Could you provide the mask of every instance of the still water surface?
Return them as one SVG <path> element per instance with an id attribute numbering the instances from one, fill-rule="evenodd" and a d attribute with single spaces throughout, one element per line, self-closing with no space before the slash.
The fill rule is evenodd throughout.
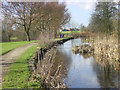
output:
<path id="1" fill-rule="evenodd" d="M 107 67 L 103 67 L 103 66 L 98 64 L 95 60 L 93 56 L 87 57 L 82 56 L 84 55 L 74 54 L 72 51 L 72 47 L 73 45 L 77 45 L 84 44 L 81 42 L 81 38 L 77 39 L 70 40 L 59 46 L 58 45 L 58 50 L 60 53 L 64 64 L 67 70 L 67 74 L 64 79 L 64 83 L 68 85 L 70 89 L 71 88 L 113 88 L 118 87 L 118 79 L 119 81 L 118 76 L 118 72 L 114 71 L 114 70 Z"/>

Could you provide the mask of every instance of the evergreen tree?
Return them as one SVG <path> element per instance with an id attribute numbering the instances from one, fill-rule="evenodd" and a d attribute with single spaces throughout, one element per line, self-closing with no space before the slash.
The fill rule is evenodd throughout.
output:
<path id="1" fill-rule="evenodd" d="M 93 12 L 91 20 L 89 26 L 89 27 L 93 27 L 91 28 L 93 32 L 103 32 L 101 33 L 105 32 L 103 33 L 109 33 L 113 31 L 114 29 L 112 20 L 115 15 L 117 11 L 116 4 L 115 2 L 97 2 L 97 3 L 94 13 Z"/>

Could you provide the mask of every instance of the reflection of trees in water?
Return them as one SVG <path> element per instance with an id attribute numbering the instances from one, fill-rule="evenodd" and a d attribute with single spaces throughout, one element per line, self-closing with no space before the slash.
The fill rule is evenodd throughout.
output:
<path id="1" fill-rule="evenodd" d="M 62 59 L 61 60 L 63 63 L 64 69 L 66 69 L 65 72 L 62 73 L 65 73 L 62 79 L 65 84 L 68 85 L 66 84 L 66 80 L 68 77 L 67 76 L 69 68 L 70 68 L 72 63 L 72 59 L 71 55 L 72 56 L 70 51 L 69 54 L 67 53 L 62 53 L 58 51 L 59 58 L 57 55 L 58 59 Z M 56 60 L 57 60 L 57 59 L 56 58 Z M 64 70 L 63 69 L 63 71 L 64 71 Z"/>
<path id="2" fill-rule="evenodd" d="M 56 68 L 61 65 L 61 69 L 62 79 L 65 75 L 66 77 L 67 72 L 66 68 L 62 59 L 61 55 L 59 51 L 57 51 L 56 55 L 54 60 L 55 60 L 54 64 L 53 69 L 57 69 Z"/>
<path id="3" fill-rule="evenodd" d="M 98 80 L 99 84 L 100 82 L 101 88 L 114 88 L 118 87 L 118 78 L 120 78 L 117 71 L 116 71 L 112 68 L 111 67 L 109 64 L 105 63 L 103 64 L 105 65 L 102 65 L 93 61 L 92 65 L 93 63 L 92 67 L 93 65 L 93 70 L 95 71 L 97 75 Z"/>
<path id="4" fill-rule="evenodd" d="M 117 71 L 119 71 L 120 70 L 119 65 L 119 61 L 114 60 L 110 58 L 106 58 L 102 56 L 104 55 L 97 54 L 99 55 L 94 55 L 96 62 L 103 66 L 105 66 L 110 65 L 108 66 Z"/>
<path id="5" fill-rule="evenodd" d="M 120 70 L 118 73 L 119 78 L 118 76 L 118 86 L 120 89 Z"/>
<path id="6" fill-rule="evenodd" d="M 82 44 L 81 39 L 81 38 L 77 39 L 72 40 L 72 45 L 76 44 L 74 45 L 79 45 Z"/>
<path id="7" fill-rule="evenodd" d="M 59 54 L 61 57 L 64 64 L 67 69 L 69 69 L 71 65 L 72 61 L 71 52 L 67 53 L 63 52 L 65 53 L 59 53 Z"/>
<path id="8" fill-rule="evenodd" d="M 60 46 L 58 51 L 61 56 L 62 59 L 65 66 L 65 67 L 69 69 L 70 65 L 71 67 L 73 53 L 72 52 L 72 47 L 74 43 L 74 40 L 69 40 L 71 41 L 66 42 L 64 46 L 64 44 Z"/>
<path id="9" fill-rule="evenodd" d="M 93 69 L 96 73 L 98 80 L 98 81 L 100 84 L 102 88 L 108 88 L 118 86 L 118 78 L 120 78 L 120 75 L 118 75 L 118 72 L 113 69 L 112 66 L 109 65 L 107 60 L 106 59 L 104 63 L 101 59 L 99 62 L 100 57 L 99 59 L 97 58 L 94 59 L 98 62 L 96 63 L 93 59 L 92 65 L 93 63 L 92 67 L 93 65 Z M 72 45 L 77 43 L 77 41 L 71 40 L 72 41 L 68 41 L 70 42 L 66 44 L 65 47 L 63 45 L 62 48 L 60 51 L 62 53 L 60 53 L 62 57 L 63 62 L 65 67 L 68 69 L 71 67 L 72 61 L 75 61 L 71 59 L 74 59 L 74 56 L 71 49 L 73 47 L 70 47 L 66 49 L 67 44 L 69 47 L 69 45 L 73 46 Z M 85 59 L 88 58 L 92 57 L 90 56 L 92 55 L 88 56 L 90 55 L 82 55 Z M 118 65 L 117 63 L 116 67 Z M 78 41 L 81 43 L 79 40 Z M 67 50 L 68 49 L 70 50 Z"/>
<path id="10" fill-rule="evenodd" d="M 85 60 L 86 59 L 87 59 L 91 57 L 92 56 L 94 56 L 92 54 L 88 53 L 83 53 L 85 54 L 79 53 L 75 53 L 75 51 L 72 51 L 74 55 L 78 54 L 83 56 Z"/>

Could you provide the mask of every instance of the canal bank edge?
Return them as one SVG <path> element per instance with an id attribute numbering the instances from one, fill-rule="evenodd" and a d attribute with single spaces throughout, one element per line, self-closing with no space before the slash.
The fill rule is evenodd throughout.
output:
<path id="1" fill-rule="evenodd" d="M 39 61 L 41 61 L 44 57 L 45 53 L 52 48 L 57 47 L 59 45 L 64 43 L 69 40 L 74 39 L 74 37 L 69 37 L 71 38 L 68 38 L 60 40 L 54 41 L 50 43 L 49 42 L 49 47 L 45 48 L 39 48 L 33 56 L 34 57 L 31 57 L 30 61 L 28 63 L 30 70 L 32 74 L 31 75 L 33 76 L 31 76 L 29 81 L 31 81 L 31 79 L 37 79 L 35 80 L 39 82 L 39 79 L 37 77 L 41 78 L 39 76 L 39 75 L 36 74 L 37 69 L 37 65 Z M 42 83 L 39 84 L 42 84 L 44 86 L 43 84 L 43 81 L 41 81 Z"/>

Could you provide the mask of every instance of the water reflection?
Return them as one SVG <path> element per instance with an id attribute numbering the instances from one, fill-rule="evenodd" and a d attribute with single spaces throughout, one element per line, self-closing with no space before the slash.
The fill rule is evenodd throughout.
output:
<path id="1" fill-rule="evenodd" d="M 95 61 L 93 56 L 87 57 L 82 56 L 84 55 L 74 54 L 72 51 L 72 46 L 74 45 L 78 45 L 82 44 L 81 39 L 73 39 L 75 40 L 71 40 L 65 43 L 64 44 L 59 46 L 58 49 L 60 53 L 62 56 L 63 61 L 65 66 L 66 66 L 67 70 L 67 74 L 64 82 L 65 83 L 70 87 L 68 88 L 111 88 L 118 87 L 118 72 L 115 71 L 108 66 L 105 67 L 99 64 Z"/>
<path id="2" fill-rule="evenodd" d="M 98 79 L 99 83 L 102 89 L 103 88 L 117 88 L 118 87 L 118 83 L 119 77 L 117 70 L 116 72 L 113 68 L 112 69 L 110 65 L 108 65 L 104 66 L 98 63 L 96 63 L 95 61 L 91 64 L 93 64 L 92 67 L 93 65 L 93 69 L 96 73 L 96 75 Z"/>

